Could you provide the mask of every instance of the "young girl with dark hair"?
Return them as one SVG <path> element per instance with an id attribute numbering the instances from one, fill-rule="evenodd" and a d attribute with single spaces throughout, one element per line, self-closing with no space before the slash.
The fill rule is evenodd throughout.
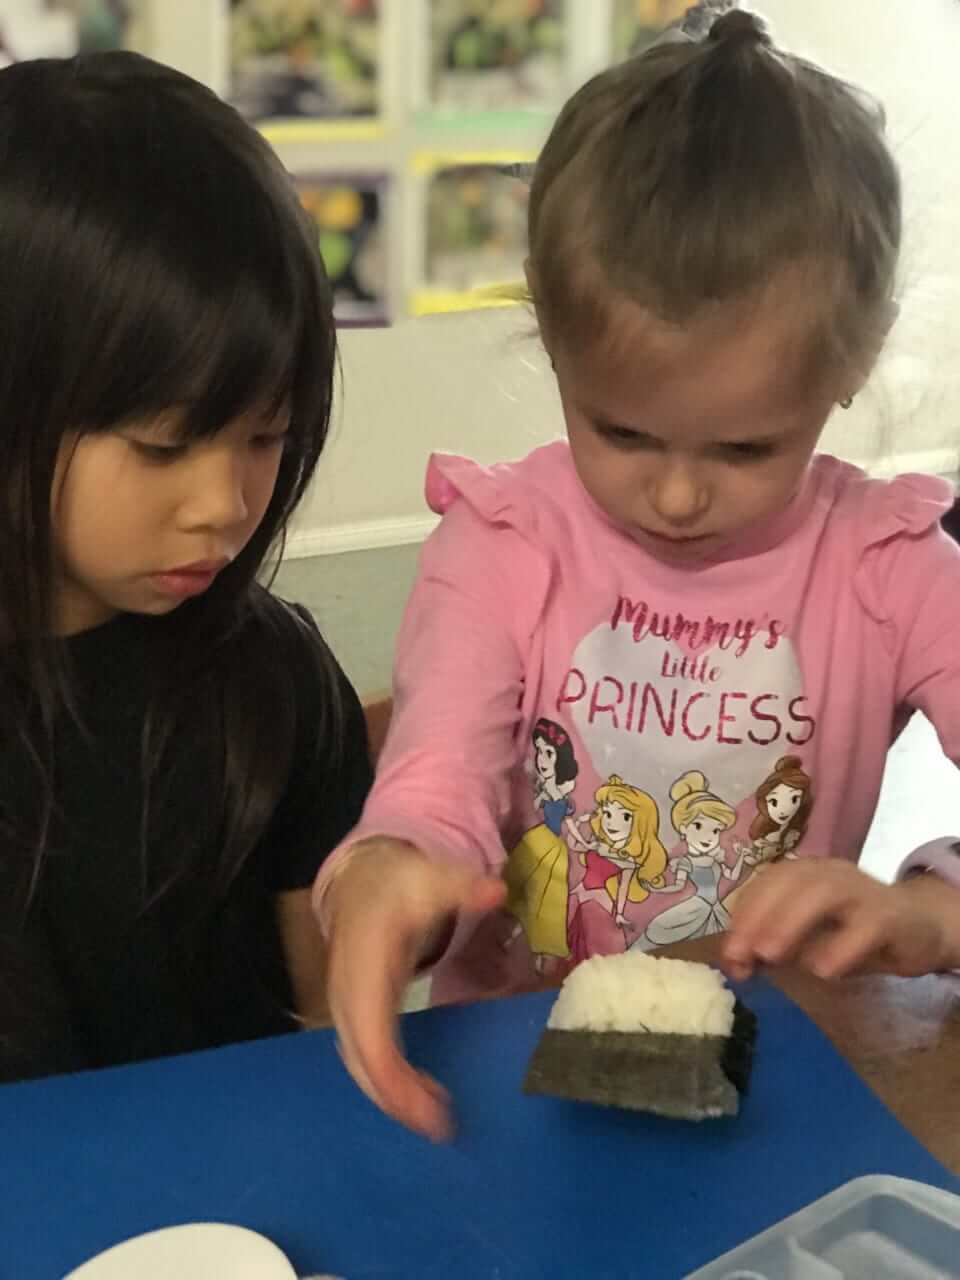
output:
<path id="1" fill-rule="evenodd" d="M 119 52 L 19 64 L 0 72 L 0 558 L 0 1072 L 4 1079 L 115 1063 L 291 1029 L 322 1005 L 322 947 L 309 910 L 308 889 L 323 859 L 357 820 L 370 780 L 359 702 L 304 610 L 287 606 L 258 584 L 314 471 L 328 430 L 336 352 L 330 293 L 311 231 L 287 176 L 262 139 L 212 93 L 186 77 L 133 54 Z"/>

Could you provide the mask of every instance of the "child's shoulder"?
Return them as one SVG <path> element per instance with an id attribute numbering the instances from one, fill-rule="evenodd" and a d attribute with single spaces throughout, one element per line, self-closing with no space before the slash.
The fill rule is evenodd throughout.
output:
<path id="1" fill-rule="evenodd" d="M 426 479 L 426 500 L 436 514 L 444 515 L 460 502 L 464 502 L 478 515 L 487 521 L 526 524 L 538 505 L 537 499 L 550 504 L 565 500 L 575 489 L 575 474 L 567 441 L 556 441 L 536 449 L 522 459 L 486 466 L 463 456 L 435 453 L 429 460 Z"/>
<path id="2" fill-rule="evenodd" d="M 817 499 L 830 525 L 842 533 L 846 540 L 855 529 L 854 545 L 864 549 L 906 536 L 915 537 L 936 529 L 956 498 L 954 486 L 944 478 L 925 474 L 907 473 L 888 478 L 872 477 L 860 468 L 824 453 L 816 457 L 813 465 Z"/>
<path id="3" fill-rule="evenodd" d="M 955 582 L 960 566 L 960 550 L 941 528 L 942 519 L 955 501 L 954 487 L 943 478 L 919 474 L 903 474 L 890 479 L 871 478 L 859 469 L 832 458 L 820 457 L 816 460 L 817 500 L 824 508 L 825 568 L 831 567 L 845 581 L 850 581 L 865 610 L 877 620 L 899 620 L 907 626 L 919 607 L 918 602 L 940 582 Z"/>
<path id="4" fill-rule="evenodd" d="M 261 585 L 254 583 L 228 640 L 231 656 L 238 657 L 237 670 L 253 673 L 259 681 L 266 680 L 272 671 L 275 683 L 293 686 L 299 699 L 311 687 L 321 697 L 328 698 L 349 687 L 347 680 L 328 646 L 311 612 L 304 605 L 288 602 Z"/>
<path id="5" fill-rule="evenodd" d="M 237 614 L 233 638 L 250 640 L 254 644 L 280 645 L 284 657 L 307 653 L 325 645 L 317 624 L 309 610 L 302 605 L 285 600 L 263 585 L 256 583 L 251 586 L 246 599 Z"/>

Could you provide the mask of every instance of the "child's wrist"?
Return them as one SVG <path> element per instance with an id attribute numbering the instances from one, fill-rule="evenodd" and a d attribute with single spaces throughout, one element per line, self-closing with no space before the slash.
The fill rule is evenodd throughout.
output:
<path id="1" fill-rule="evenodd" d="M 943 838 L 925 843 L 910 853 L 901 864 L 896 875 L 896 883 L 911 892 L 915 900 L 922 898 L 923 906 L 935 921 L 943 940 L 944 955 L 937 967 L 939 971 L 960 968 L 960 842 L 954 838 Z"/>
<path id="2" fill-rule="evenodd" d="M 894 886 L 895 891 L 906 895 L 912 908 L 922 910 L 932 922 L 935 936 L 940 938 L 936 956 L 931 956 L 930 972 L 945 972 L 960 969 L 960 888 L 944 881 L 932 872 L 912 874 Z"/>
<path id="3" fill-rule="evenodd" d="M 383 875 L 383 860 L 408 853 L 415 858 L 424 858 L 423 854 L 411 844 L 390 837 L 370 837 L 352 844 L 339 855 L 335 866 L 323 887 L 322 896 L 317 906 L 317 912 L 323 934 L 328 938 L 338 902 L 344 893 L 348 893 L 358 877 L 367 873 L 374 858 L 378 858 L 377 876 Z"/>

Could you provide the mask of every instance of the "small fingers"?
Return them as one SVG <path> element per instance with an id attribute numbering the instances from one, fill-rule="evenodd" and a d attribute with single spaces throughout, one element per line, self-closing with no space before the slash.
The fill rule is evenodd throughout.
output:
<path id="1" fill-rule="evenodd" d="M 813 938 L 804 946 L 798 957 L 799 965 L 817 977 L 828 980 L 846 977 L 867 967 L 869 960 L 883 948 L 884 942 L 875 920 L 855 915 L 836 928 Z"/>
<path id="2" fill-rule="evenodd" d="M 747 887 L 733 914 L 730 930 L 723 946 L 724 964 L 731 976 L 741 979 L 750 975 L 758 965 L 778 965 L 786 963 L 799 953 L 810 939 L 832 926 L 843 905 L 837 894 L 837 887 L 827 876 L 822 880 L 814 878 L 802 864 L 792 863 L 771 869 L 762 879 Z"/>
<path id="3" fill-rule="evenodd" d="M 340 893 L 330 941 L 329 1002 L 338 1034 L 341 1057 L 360 1089 L 383 1111 L 407 1127 L 437 1142 L 451 1138 L 453 1129 L 449 1097 L 440 1084 L 407 1063 L 397 1041 L 398 1010 L 426 943 L 458 914 L 484 914 L 502 903 L 506 889 L 500 880 L 433 863 L 420 855 L 407 859 L 388 887 L 369 876 L 372 858 L 358 882 L 365 892 Z"/>

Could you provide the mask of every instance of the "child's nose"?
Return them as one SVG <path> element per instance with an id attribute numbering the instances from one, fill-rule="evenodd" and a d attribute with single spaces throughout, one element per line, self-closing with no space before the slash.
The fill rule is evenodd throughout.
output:
<path id="1" fill-rule="evenodd" d="M 242 524 L 248 513 L 245 491 L 245 469 L 241 460 L 233 449 L 221 449 L 210 453 L 197 467 L 191 478 L 190 490 L 182 510 L 182 522 L 186 527 L 222 530 Z"/>
<path id="2" fill-rule="evenodd" d="M 703 514 L 709 501 L 695 467 L 685 460 L 664 458 L 655 476 L 652 503 L 657 513 L 665 523 L 676 525 L 688 525 Z"/>

